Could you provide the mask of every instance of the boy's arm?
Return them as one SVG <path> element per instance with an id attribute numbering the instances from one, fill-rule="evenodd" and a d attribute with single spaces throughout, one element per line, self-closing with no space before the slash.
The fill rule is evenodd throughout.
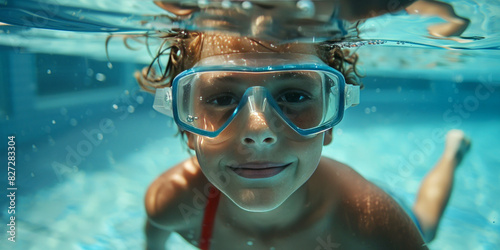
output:
<path id="1" fill-rule="evenodd" d="M 410 217 L 396 201 L 381 189 L 372 184 L 375 188 L 374 192 L 376 196 L 381 197 L 381 202 L 379 207 L 373 209 L 375 221 L 377 223 L 385 226 L 380 228 L 376 233 L 377 236 L 384 240 L 383 244 L 386 249 L 428 249 L 416 225 Z"/>
<path id="2" fill-rule="evenodd" d="M 203 213 L 192 206 L 194 199 L 190 191 L 194 188 L 199 190 L 198 184 L 204 180 L 200 170 L 193 163 L 193 159 L 189 159 L 169 169 L 157 178 L 149 187 L 145 196 L 145 207 L 148 219 L 147 220 L 145 229 L 146 237 L 146 249 L 164 249 L 165 242 L 172 232 L 178 232 L 178 230 L 189 228 L 201 223 L 199 216 Z M 183 204 L 190 207 L 187 212 L 181 209 Z"/>
<path id="3" fill-rule="evenodd" d="M 323 164 L 328 165 L 334 172 L 330 174 L 325 174 L 322 176 L 335 176 L 328 183 L 333 183 L 331 188 L 338 191 L 340 195 L 340 215 L 344 224 L 353 234 L 353 240 L 364 246 L 363 248 L 378 249 L 427 249 L 427 247 L 414 223 L 399 204 L 390 196 L 380 188 L 368 181 L 348 166 L 328 158 L 322 158 Z"/>
<path id="4" fill-rule="evenodd" d="M 165 249 L 165 245 L 166 241 L 170 235 L 171 231 L 163 229 L 157 227 L 148 219 L 146 223 L 145 229 L 146 241 L 146 250 L 161 250 Z"/>
<path id="5" fill-rule="evenodd" d="M 169 190 L 168 179 L 164 177 L 168 176 L 168 171 L 154 181 L 150 186 L 145 196 L 145 206 L 147 217 L 145 228 L 146 244 L 145 250 L 164 250 L 166 241 L 172 232 L 165 227 L 168 223 L 168 219 L 165 215 L 167 214 L 171 196 L 166 195 Z"/>
<path id="6" fill-rule="evenodd" d="M 359 185 L 358 194 L 353 194 L 359 205 L 357 208 L 353 208 L 358 214 L 352 215 L 357 225 L 361 236 L 367 239 L 367 243 L 371 246 L 382 249 L 428 249 L 418 229 L 413 221 L 400 205 L 391 197 L 381 189 L 364 179 L 365 184 Z"/>

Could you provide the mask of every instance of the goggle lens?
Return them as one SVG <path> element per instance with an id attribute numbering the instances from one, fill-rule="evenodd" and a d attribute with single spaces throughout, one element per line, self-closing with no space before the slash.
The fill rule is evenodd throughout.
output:
<path id="1" fill-rule="evenodd" d="M 283 70 L 281 71 L 256 72 L 222 71 L 204 71 L 181 75 L 175 79 L 173 85 L 174 115 L 182 127 L 193 132 L 207 132 L 211 135 L 217 134 L 224 129 L 245 105 L 268 105 L 276 111 L 286 123 L 296 130 L 305 130 L 300 134 L 305 134 L 308 129 L 316 133 L 323 127 L 327 128 L 335 122 L 343 112 L 343 98 L 344 82 L 339 76 L 331 72 L 318 70 Z M 260 91 L 250 91 L 258 86 L 263 89 Z"/>

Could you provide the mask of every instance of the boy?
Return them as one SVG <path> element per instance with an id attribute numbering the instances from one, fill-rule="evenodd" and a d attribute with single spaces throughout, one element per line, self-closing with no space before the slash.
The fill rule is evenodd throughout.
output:
<path id="1" fill-rule="evenodd" d="M 462 131 L 454 130 L 448 133 L 444 156 L 423 182 L 414 210 L 416 219 L 415 223 L 391 197 L 344 164 L 321 156 L 322 147 L 332 142 L 332 127 L 341 120 L 344 109 L 357 103 L 357 92 L 352 75 L 354 68 L 345 68 L 350 61 L 336 46 L 293 43 L 278 45 L 248 38 L 182 32 L 173 42 L 167 73 L 176 78 L 157 94 L 155 105 L 160 112 L 173 115 L 186 137 L 189 148 L 196 151 L 196 156 L 169 169 L 154 181 L 147 191 L 145 202 L 148 218 L 146 232 L 148 249 L 162 249 L 169 234 L 174 231 L 201 249 L 322 249 L 318 242 L 322 239 L 330 249 L 427 249 L 417 224 L 427 239 L 432 239 L 450 193 L 454 170 L 468 149 L 468 143 Z M 145 74 L 140 82 L 150 88 L 159 86 L 145 80 Z"/>

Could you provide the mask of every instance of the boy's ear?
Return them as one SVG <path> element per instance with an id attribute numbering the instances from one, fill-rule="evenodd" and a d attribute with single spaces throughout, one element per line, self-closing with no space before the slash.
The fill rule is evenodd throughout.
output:
<path id="1" fill-rule="evenodd" d="M 184 131 L 185 134 L 187 138 L 187 143 L 188 147 L 192 150 L 195 150 L 195 139 L 196 141 L 195 135 L 187 131 Z"/>
<path id="2" fill-rule="evenodd" d="M 324 141 L 323 145 L 326 146 L 330 144 L 333 140 L 333 128 L 330 129 L 325 132 Z"/>

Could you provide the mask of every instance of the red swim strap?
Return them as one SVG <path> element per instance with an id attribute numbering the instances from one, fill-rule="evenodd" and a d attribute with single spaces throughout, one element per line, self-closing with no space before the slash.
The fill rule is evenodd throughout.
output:
<path id="1" fill-rule="evenodd" d="M 216 213 L 219 202 L 220 196 L 220 191 L 211 185 L 209 193 L 210 193 L 205 209 L 203 218 L 201 235 L 199 245 L 200 250 L 209 250 L 210 246 L 211 236 L 212 238 L 213 229 L 215 218 Z"/>

